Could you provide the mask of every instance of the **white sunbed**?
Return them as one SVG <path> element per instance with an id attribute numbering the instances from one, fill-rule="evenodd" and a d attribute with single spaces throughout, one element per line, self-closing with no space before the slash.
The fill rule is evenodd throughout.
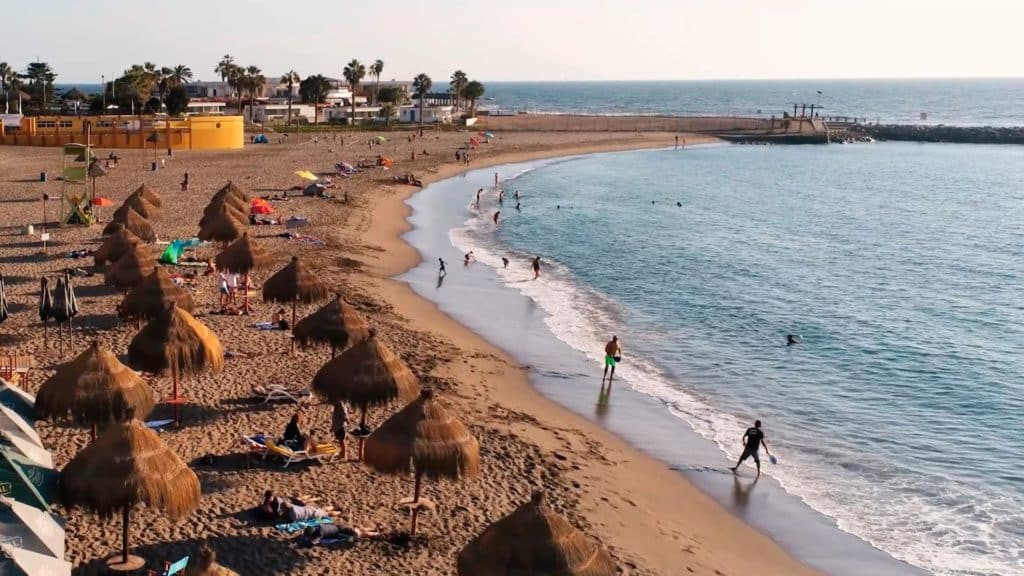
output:
<path id="1" fill-rule="evenodd" d="M 298 404 L 303 399 L 309 396 L 310 392 L 306 389 L 302 388 L 291 388 L 281 385 L 272 385 L 270 386 L 257 386 L 252 389 L 253 394 L 257 397 L 263 399 L 261 403 L 265 404 L 274 400 L 290 400 Z"/>

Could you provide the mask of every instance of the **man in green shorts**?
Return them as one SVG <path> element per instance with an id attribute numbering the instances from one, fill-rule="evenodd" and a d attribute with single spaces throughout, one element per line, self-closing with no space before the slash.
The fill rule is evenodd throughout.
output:
<path id="1" fill-rule="evenodd" d="M 602 383 L 607 378 L 610 383 L 613 379 L 616 365 L 621 359 L 621 346 L 617 336 L 613 335 L 612 339 L 605 345 L 605 361 L 604 374 L 602 378 Z"/>

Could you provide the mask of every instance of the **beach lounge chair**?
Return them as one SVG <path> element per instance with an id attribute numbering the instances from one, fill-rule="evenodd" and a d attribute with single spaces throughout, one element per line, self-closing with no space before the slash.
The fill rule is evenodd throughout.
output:
<path id="1" fill-rule="evenodd" d="M 24 381 L 30 371 L 35 365 L 34 357 L 30 356 L 24 356 L 12 355 L 10 356 L 0 357 L 0 379 L 5 380 L 9 383 L 14 384 L 18 384 Z"/>
<path id="2" fill-rule="evenodd" d="M 317 446 L 315 452 L 311 453 L 304 450 L 296 451 L 285 446 L 279 445 L 267 438 L 267 453 L 280 457 L 284 460 L 284 467 L 297 462 L 330 460 L 340 453 L 338 447 L 331 444 L 322 444 Z"/>
<path id="3" fill-rule="evenodd" d="M 174 576 L 183 573 L 186 568 L 187 568 L 189 560 L 189 556 L 186 556 L 173 563 L 165 561 L 163 570 L 159 572 L 150 569 L 147 574 L 149 576 Z"/>
<path id="4" fill-rule="evenodd" d="M 302 388 L 291 388 L 281 385 L 272 385 L 270 386 L 255 386 L 252 390 L 253 395 L 263 399 L 261 403 L 265 404 L 274 400 L 290 400 L 298 404 L 304 398 L 310 396 L 309 390 Z"/>

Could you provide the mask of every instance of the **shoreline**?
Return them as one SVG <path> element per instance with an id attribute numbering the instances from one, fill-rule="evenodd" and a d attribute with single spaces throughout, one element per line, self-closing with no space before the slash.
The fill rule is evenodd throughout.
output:
<path id="1" fill-rule="evenodd" d="M 581 497 L 581 509 L 597 529 L 592 533 L 607 544 L 645 561 L 656 574 L 670 574 L 687 564 L 693 573 L 819 574 L 816 570 L 797 561 L 773 540 L 731 513 L 664 462 L 635 448 L 614 433 L 555 403 L 532 386 L 527 371 L 500 349 L 440 310 L 434 303 L 416 294 L 408 284 L 395 278 L 418 265 L 424 257 L 402 237 L 414 227 L 407 221 L 412 209 L 405 202 L 420 190 L 409 190 L 385 199 L 373 208 L 367 242 L 380 246 L 385 255 L 373 262 L 382 296 L 416 328 L 434 331 L 480 358 L 461 366 L 450 367 L 444 374 L 462 381 L 479 379 L 495 402 L 508 409 L 527 414 L 534 422 L 559 422 L 583 433 L 605 455 L 601 464 L 583 459 L 574 463 L 576 474 L 591 484 Z M 671 147 L 675 143 L 670 139 L 626 144 L 556 148 L 533 152 L 499 154 L 468 166 L 447 165 L 424 179 L 424 186 L 474 170 L 518 162 L 593 153 Z M 512 424 L 509 429 L 548 449 L 560 443 L 558 431 L 542 425 Z M 720 142 L 716 138 L 702 137 L 700 143 Z M 693 135 L 688 135 L 688 144 L 695 143 Z M 488 374 L 485 384 L 478 374 Z"/>

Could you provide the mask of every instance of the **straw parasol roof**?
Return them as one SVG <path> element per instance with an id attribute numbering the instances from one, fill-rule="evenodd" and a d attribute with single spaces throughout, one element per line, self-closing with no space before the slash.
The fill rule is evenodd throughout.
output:
<path id="1" fill-rule="evenodd" d="M 139 196 L 151 204 L 158 208 L 162 207 L 162 200 L 158 193 L 146 184 L 144 183 L 138 187 L 130 196 Z"/>
<path id="2" fill-rule="evenodd" d="M 102 233 L 104 236 L 109 235 L 116 231 L 115 223 L 120 223 L 125 228 L 141 239 L 147 242 L 152 242 L 156 240 L 156 235 L 151 224 L 141 215 L 133 209 L 128 208 L 119 215 L 117 213 L 121 210 L 116 211 L 111 222 L 107 224 Z"/>
<path id="3" fill-rule="evenodd" d="M 248 223 L 239 221 L 235 219 L 227 212 L 227 208 L 222 207 L 220 212 L 202 225 L 196 236 L 200 239 L 206 241 L 232 242 L 242 236 L 248 229 Z"/>
<path id="4" fill-rule="evenodd" d="M 95 159 L 90 162 L 87 172 L 88 177 L 93 178 L 103 177 L 103 176 L 107 175 L 106 169 Z"/>
<path id="5" fill-rule="evenodd" d="M 114 211 L 112 218 L 117 218 L 120 213 L 130 208 L 134 210 L 147 219 L 155 219 L 159 213 L 159 208 L 152 204 L 142 197 L 137 195 L 129 195 L 118 209 Z"/>
<path id="6" fill-rule="evenodd" d="M 59 486 L 59 499 L 68 507 L 81 506 L 106 517 L 140 502 L 161 510 L 172 519 L 179 519 L 199 507 L 200 487 L 197 476 L 178 456 L 163 443 L 157 434 L 135 418 L 110 426 L 96 441 L 79 452 L 62 471 Z"/>
<path id="7" fill-rule="evenodd" d="M 618 573 L 616 565 L 605 548 L 573 527 L 566 519 L 550 509 L 542 492 L 536 492 L 529 502 L 523 504 L 510 514 L 487 527 L 482 534 L 473 540 L 459 553 L 456 572 L 461 576 L 612 576 Z"/>
<path id="8" fill-rule="evenodd" d="M 194 303 L 191 293 L 175 284 L 163 267 L 158 266 L 127 294 L 121 304 L 121 313 L 126 317 L 142 317 L 148 319 L 159 315 L 172 302 L 185 311 L 191 312 L 194 308 Z"/>
<path id="9" fill-rule="evenodd" d="M 229 184 L 222 188 L 212 196 L 208 206 L 217 206 L 226 204 L 242 210 L 249 208 L 249 201 L 247 196 L 236 187 L 228 188 L 234 184 Z"/>
<path id="10" fill-rule="evenodd" d="M 215 204 L 211 204 L 204 208 L 203 214 L 199 221 L 199 227 L 203 228 L 219 217 L 225 216 L 244 224 L 249 224 L 248 213 L 235 205 L 221 202 Z"/>
<path id="11" fill-rule="evenodd" d="M 420 397 L 392 416 L 367 438 L 364 460 L 371 467 L 380 472 L 390 474 L 406 474 L 412 470 L 419 476 L 435 479 L 443 478 L 456 479 L 475 476 L 479 471 L 479 444 L 463 424 L 436 401 L 431 390 L 426 389 L 421 392 Z"/>
<path id="12" fill-rule="evenodd" d="M 234 182 L 229 180 L 214 196 L 215 198 L 219 195 L 236 197 L 241 199 L 246 207 L 247 207 L 251 199 L 250 195 L 240 188 Z"/>
<path id="13" fill-rule="evenodd" d="M 338 294 L 335 299 L 309 316 L 297 322 L 293 329 L 293 334 L 296 340 L 304 347 L 314 343 L 320 343 L 329 345 L 334 349 L 343 348 L 348 344 L 353 344 L 363 340 L 369 336 L 369 326 L 363 317 Z"/>
<path id="14" fill-rule="evenodd" d="M 296 302 L 311 303 L 326 298 L 329 293 L 327 287 L 304 263 L 298 256 L 293 256 L 289 264 L 264 281 L 262 288 L 263 300 L 285 303 L 290 302 Z"/>
<path id="15" fill-rule="evenodd" d="M 236 241 L 215 257 L 216 269 L 243 274 L 249 274 L 253 269 L 268 267 L 272 262 L 272 257 L 248 236 L 247 231 Z"/>
<path id="16" fill-rule="evenodd" d="M 224 358 L 223 349 L 216 335 L 187 312 L 172 303 L 153 319 L 130 341 L 128 352 L 129 361 L 133 366 L 151 373 L 160 373 L 170 368 L 182 373 L 195 373 L 207 368 L 213 372 L 219 372 L 223 366 Z"/>
<path id="17" fill-rule="evenodd" d="M 125 420 L 130 409 L 142 419 L 150 413 L 155 403 L 155 393 L 140 376 L 120 362 L 113 353 L 101 347 L 95 340 L 87 349 L 73 360 L 58 367 L 56 373 L 44 382 L 36 395 L 35 408 L 38 414 L 44 417 L 59 419 L 68 416 L 83 425 L 104 425 Z"/>
<path id="18" fill-rule="evenodd" d="M 105 283 L 112 285 L 121 290 L 125 290 L 138 284 L 156 268 L 156 258 L 152 249 L 149 245 L 135 244 L 115 262 L 107 268 L 104 275 Z"/>
<path id="19" fill-rule="evenodd" d="M 362 407 L 386 405 L 396 399 L 411 400 L 419 393 L 418 381 L 407 366 L 377 337 L 375 330 L 371 330 L 368 337 L 322 366 L 313 378 L 311 389 L 330 403 L 341 401 Z"/>
<path id="20" fill-rule="evenodd" d="M 101 244 L 93 253 L 95 265 L 100 266 L 117 261 L 123 254 L 131 249 L 133 245 L 142 243 L 142 240 L 130 232 L 119 222 L 115 222 L 113 225 L 114 230 Z"/>

